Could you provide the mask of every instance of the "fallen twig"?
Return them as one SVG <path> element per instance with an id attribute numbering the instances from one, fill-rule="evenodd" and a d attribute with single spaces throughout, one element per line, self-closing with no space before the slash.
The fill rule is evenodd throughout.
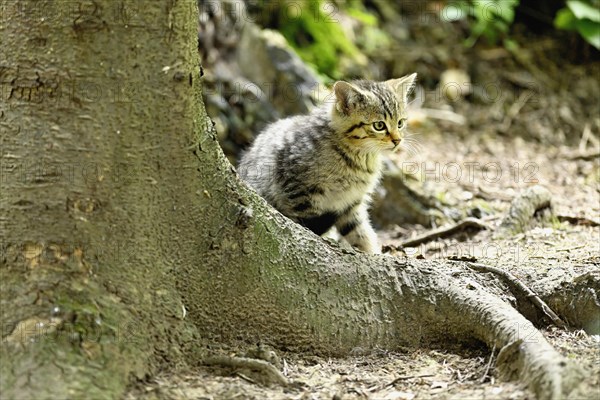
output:
<path id="1" fill-rule="evenodd" d="M 488 362 L 485 370 L 484 373 L 480 379 L 480 383 L 484 383 L 485 380 L 489 372 L 490 367 L 494 357 L 494 355 L 496 348 L 496 344 L 494 344 L 494 345 L 491 352 L 490 358 Z"/>
<path id="2" fill-rule="evenodd" d="M 570 251 L 580 249 L 586 247 L 586 244 L 582 244 L 573 247 L 563 248 L 556 249 L 556 252 L 560 252 L 565 251 L 569 252 Z"/>
<path id="3" fill-rule="evenodd" d="M 400 246 L 403 247 L 414 247 L 419 245 L 436 239 L 450 236 L 457 232 L 471 227 L 481 229 L 491 229 L 491 227 L 480 220 L 475 218 L 467 218 L 454 225 L 438 228 L 416 237 L 402 242 Z"/>
<path id="4" fill-rule="evenodd" d="M 463 187 L 472 193 L 474 197 L 478 197 L 490 201 L 494 201 L 498 200 L 503 201 L 512 201 L 515 196 L 508 194 L 504 192 L 497 191 L 493 191 L 489 190 L 477 185 L 464 184 Z"/>
<path id="5" fill-rule="evenodd" d="M 598 150 L 595 151 L 596 157 L 600 155 L 600 140 L 592 133 L 590 124 L 588 122 L 584 128 L 580 142 L 578 148 L 580 154 L 585 154 L 588 142 L 591 142 L 592 146 Z M 590 154 L 594 154 L 591 151 Z"/>
<path id="6" fill-rule="evenodd" d="M 498 275 L 511 289 L 515 297 L 528 299 L 533 305 L 541 311 L 557 326 L 563 328 L 567 326 L 554 311 L 534 292 L 515 276 L 509 272 L 496 267 L 468 261 L 464 261 L 468 267 L 479 272 L 489 272 Z M 519 292 L 515 294 L 513 290 L 518 291 Z"/>
<path id="7" fill-rule="evenodd" d="M 499 128 L 499 131 L 504 133 L 508 132 L 515 118 L 519 113 L 521 109 L 525 106 L 527 102 L 535 93 L 530 90 L 525 90 L 521 95 L 512 105 L 506 114 L 504 119 L 502 123 Z"/>
<path id="8" fill-rule="evenodd" d="M 277 383 L 284 385 L 288 384 L 287 378 L 271 364 L 266 361 L 257 359 L 220 355 L 206 357 L 202 362 L 206 365 L 215 366 L 220 366 L 238 369 L 248 369 L 260 372 L 268 378 L 270 382 Z"/>
<path id="9" fill-rule="evenodd" d="M 568 222 L 575 225 L 579 225 L 590 226 L 595 227 L 600 226 L 600 222 L 595 220 L 584 217 L 580 217 L 564 215 L 557 215 L 556 218 L 561 222 Z"/>
<path id="10" fill-rule="evenodd" d="M 392 386 L 401 381 L 406 380 L 418 378 L 432 377 L 435 375 L 431 374 L 422 374 L 424 375 L 419 375 L 401 376 L 396 378 L 392 381 L 384 386 L 384 387 L 388 387 Z"/>
<path id="11" fill-rule="evenodd" d="M 257 384 L 257 381 L 256 381 L 245 375 L 239 372 L 236 372 L 236 376 L 237 376 L 246 381 L 253 384 Z"/>
<path id="12" fill-rule="evenodd" d="M 600 150 L 596 149 L 592 149 L 594 150 L 582 151 L 578 151 L 573 153 L 565 154 L 564 157 L 569 160 L 581 160 L 590 161 L 595 159 L 596 158 L 600 158 Z"/>

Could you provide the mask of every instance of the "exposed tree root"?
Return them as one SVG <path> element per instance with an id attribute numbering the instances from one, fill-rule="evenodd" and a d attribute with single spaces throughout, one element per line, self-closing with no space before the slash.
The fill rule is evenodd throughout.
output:
<path id="1" fill-rule="evenodd" d="M 564 399 L 577 385 L 583 376 L 577 365 L 572 364 L 559 354 L 550 346 L 542 335 L 534 326 L 515 310 L 507 304 L 484 292 L 459 290 L 449 287 L 449 293 L 456 306 L 460 305 L 461 309 L 454 311 L 459 313 L 464 325 L 473 327 L 475 335 L 483 340 L 491 347 L 495 346 L 501 349 L 497 357 L 496 365 L 502 377 L 510 380 L 517 379 L 527 384 L 536 395 L 538 399 Z"/>
<path id="2" fill-rule="evenodd" d="M 249 309 L 236 302 L 240 319 L 236 319 L 233 312 L 225 311 L 229 325 L 248 324 L 247 315 L 263 319 L 254 323 L 255 334 L 274 343 L 290 348 L 294 342 L 305 343 L 307 347 L 304 351 L 345 355 L 355 346 L 393 348 L 399 344 L 418 346 L 428 343 L 471 342 L 474 338 L 483 341 L 490 349 L 496 346 L 504 356 L 498 358 L 497 367 L 506 379 L 517 379 L 529 386 L 539 399 L 563 399 L 579 382 L 581 374 L 576 365 L 570 363 L 552 348 L 533 324 L 502 300 L 482 290 L 468 290 L 457 280 L 439 271 L 439 263 L 411 261 L 405 264 L 393 257 L 375 257 L 338 251 L 329 258 L 327 248 L 316 243 L 311 251 L 315 260 L 299 268 L 282 260 L 269 266 L 270 272 L 253 285 L 258 291 L 266 293 L 265 298 L 255 301 L 247 295 L 240 298 Z M 265 307 L 266 302 L 285 305 L 286 312 L 278 313 L 277 308 Z M 261 328 L 278 322 L 277 331 Z M 202 318 L 209 327 L 220 322 Z M 313 281 L 312 288 L 300 282 Z M 291 254 L 296 254 L 295 245 L 289 249 Z M 316 303 L 308 299 L 318 298 Z"/>
<path id="3" fill-rule="evenodd" d="M 91 36 L 84 48 L 57 45 L 53 54 L 37 54 L 23 74 L 33 77 L 32 70 L 64 66 L 83 76 L 102 58 L 107 66 L 147 79 L 148 87 L 161 87 L 161 93 L 140 91 L 140 111 L 114 117 L 115 109 L 97 101 L 85 104 L 90 123 L 63 126 L 64 131 L 84 132 L 86 146 L 94 150 L 91 160 L 108 166 L 121 159 L 128 148 L 153 143 L 152 151 L 126 153 L 132 167 L 127 180 L 104 179 L 102 186 L 78 180 L 67 185 L 38 185 L 29 189 L 39 215 L 23 208 L 4 206 L 1 215 L 19 248 L 33 237 L 63 243 L 84 243 L 82 253 L 109 237 L 127 248 L 121 252 L 110 246 L 91 254 L 84 269 L 82 257 L 69 257 L 68 262 L 53 259 L 47 266 L 32 268 L 29 258 L 8 253 L 0 259 L 3 283 L 0 287 L 1 304 L 7 306 L 0 315 L 2 327 L 16 327 L 20 321 L 49 320 L 52 308 L 59 304 L 73 325 L 74 336 L 64 325 L 65 338 L 48 337 L 21 347 L 12 331 L 0 348 L 0 392 L 11 398 L 119 398 L 129 380 L 144 378 L 162 366 L 172 368 L 186 358 L 197 361 L 188 344 L 195 338 L 221 343 L 257 339 L 292 349 L 347 354 L 355 346 L 393 348 L 406 343 L 414 345 L 479 340 L 501 349 L 497 364 L 508 378 L 517 378 L 529 386 L 541 400 L 566 397 L 580 377 L 577 368 L 560 356 L 526 318 L 495 296 L 480 290 L 470 290 L 438 269 L 439 263 L 403 261 L 392 257 L 367 255 L 333 247 L 275 211 L 241 182 L 223 154 L 200 103 L 191 100 L 200 96 L 195 46 L 187 41 L 197 34 L 193 2 L 172 2 L 166 7 L 147 2 L 147 15 L 171 21 L 168 46 L 144 29 L 134 39 L 148 42 L 133 61 L 117 52 L 102 52 L 102 35 L 94 39 L 93 22 L 77 25 Z M 51 129 L 47 141 L 57 141 L 48 160 L 65 162 L 80 160 L 79 144 Z M 22 42 L 18 34 L 27 16 L 7 6 L 9 22 L 2 49 L 17 54 Z M 278 371 L 264 361 L 239 358 L 214 358 L 204 362 L 259 370 L 284 383 Z M 106 208 L 93 213 L 64 207 L 64 200 L 74 193 L 95 199 Z M 1 137 L 14 154 L 35 157 L 39 147 L 24 147 L 19 137 L 6 134 Z M 53 112 L 32 112 L 26 127 L 36 129 L 53 125 Z M 23 193 L 23 183 L 13 179 L 2 192 L 15 205 Z M 44 32 L 54 43 L 79 44 L 66 29 Z M 123 48 L 132 48 L 131 35 L 114 31 Z M 102 123 L 123 128 L 107 138 Z M 73 55 L 90 54 L 85 64 L 72 63 Z M 151 175 L 161 182 L 160 190 L 146 182 Z M 178 61 L 161 75 L 165 59 Z M 109 0 L 97 1 L 99 9 L 111 9 Z M 77 121 L 77 115 L 66 113 L 63 122 Z M 7 115 L 9 121 L 18 121 L 22 114 Z M 235 223 L 246 208 L 244 224 Z M 90 336 L 100 324 L 100 336 Z M 68 10 L 57 1 L 56 11 Z M 189 311 L 182 321 L 181 308 Z M 20 327 L 39 326 L 38 321 Z"/>
<path id="4" fill-rule="evenodd" d="M 438 228 L 430 231 L 411 239 L 402 242 L 400 247 L 414 247 L 427 242 L 441 238 L 448 237 L 467 228 L 486 229 L 491 229 L 490 226 L 478 219 L 469 217 L 453 225 Z"/>
<path id="5" fill-rule="evenodd" d="M 266 379 L 266 383 L 271 383 L 283 385 L 288 385 L 288 380 L 284 375 L 271 364 L 264 360 L 241 357 L 237 357 L 222 355 L 213 355 L 203 359 L 203 364 L 211 366 L 219 366 L 237 369 L 246 369 L 260 372 Z"/>
<path id="6" fill-rule="evenodd" d="M 512 234 L 522 232 L 526 229 L 535 213 L 537 211 L 551 206 L 551 194 L 544 186 L 536 185 L 527 189 L 514 199 L 511 204 L 509 211 L 502 221 L 495 233 L 495 237 L 501 237 Z"/>
<path id="7" fill-rule="evenodd" d="M 539 296 L 545 300 L 570 326 L 582 329 L 590 335 L 596 335 L 600 334 L 600 299 L 598 295 L 600 292 L 600 268 L 592 268 L 592 270 L 581 275 L 577 276 L 567 273 L 554 278 L 550 277 L 539 283 L 535 289 Z"/>
<path id="8" fill-rule="evenodd" d="M 466 265 L 472 269 L 481 272 L 487 272 L 492 273 L 500 277 L 509 287 L 511 291 L 518 301 L 524 301 L 529 302 L 532 304 L 546 316 L 557 326 L 563 328 L 567 326 L 554 311 L 535 293 L 516 277 L 509 272 L 496 267 L 485 265 L 483 264 L 466 261 Z"/>
<path id="9" fill-rule="evenodd" d="M 239 185 L 230 197 L 215 199 L 223 215 L 239 215 L 240 204 L 246 204 L 254 211 L 246 227 L 221 226 L 220 234 L 210 239 L 225 244 L 211 248 L 201 267 L 185 266 L 179 272 L 185 276 L 180 288 L 190 315 L 203 336 L 219 335 L 222 341 L 232 340 L 259 341 L 290 350 L 335 355 L 348 355 L 353 348 L 394 348 L 407 345 L 417 347 L 434 343 L 482 341 L 491 349 L 495 346 L 501 349 L 496 367 L 509 379 L 517 379 L 529 386 L 539 399 L 562 399 L 580 382 L 581 374 L 577 366 L 570 363 L 553 349 L 534 325 L 507 303 L 483 290 L 470 290 L 456 279 L 441 272 L 439 262 L 404 260 L 388 256 L 373 256 L 332 246 L 293 223 L 256 198 L 256 194 Z M 205 180 L 214 173 L 210 166 L 210 152 L 197 153 Z M 244 243 L 243 252 L 231 252 L 228 243 Z"/>

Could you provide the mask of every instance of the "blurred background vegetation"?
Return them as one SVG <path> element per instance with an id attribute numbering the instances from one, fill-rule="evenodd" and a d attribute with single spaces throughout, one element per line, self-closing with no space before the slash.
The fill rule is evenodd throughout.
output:
<path id="1" fill-rule="evenodd" d="M 200 0 L 199 48 L 204 68 L 212 73 L 206 75 L 205 99 L 227 155 L 234 162 L 240 149 L 246 146 L 266 124 L 281 117 L 306 112 L 325 97 L 327 87 L 337 79 L 388 79 L 416 71 L 419 75 L 419 93 L 416 104 L 470 116 L 465 126 L 441 122 L 441 126 L 464 134 L 472 127 L 505 135 L 517 134 L 529 139 L 558 144 L 576 140 L 592 115 L 600 95 L 597 82 L 600 40 L 600 0 L 404 0 L 398 1 L 376 0 Z M 510 108 L 530 92 L 534 94 L 519 108 L 521 116 L 536 112 L 536 118 L 524 120 L 510 116 Z M 430 118 L 414 111 L 413 126 L 430 124 Z"/>
<path id="2" fill-rule="evenodd" d="M 444 185 L 398 169 L 405 165 L 429 162 L 470 162 L 498 164 L 505 172 L 517 165 L 530 165 L 535 158 L 535 182 L 543 166 L 548 178 L 570 183 L 553 190 L 570 200 L 574 180 L 578 182 L 582 206 L 599 193 L 600 165 L 585 160 L 574 166 L 563 156 L 575 148 L 586 160 L 598 160 L 594 149 L 600 149 L 600 0 L 269 0 L 199 0 L 199 51 L 204 71 L 204 101 L 215 126 L 220 144 L 234 166 L 240 153 L 268 123 L 287 116 L 308 113 L 314 106 L 327 99 L 329 89 L 335 80 L 367 79 L 384 80 L 417 72 L 419 81 L 409 107 L 409 131 L 419 139 L 421 150 L 391 159 L 373 208 L 373 217 L 378 227 L 410 223 L 429 226 L 469 216 L 483 217 L 501 210 L 510 194 L 532 183 L 521 176 L 506 181 Z M 485 191 L 495 186 L 497 194 L 487 195 Z M 537 160 L 539 153 L 548 158 Z M 557 176 L 568 170 L 571 175 Z"/>
<path id="3" fill-rule="evenodd" d="M 437 1 L 409 1 L 387 2 L 383 0 L 349 0 L 343 1 L 308 0 L 304 1 L 262 1 L 251 3 L 249 9 L 263 27 L 279 30 L 304 61 L 326 78 L 339 78 L 341 73 L 339 65 L 346 57 L 356 60 L 361 54 L 376 55 L 377 51 L 390 46 L 392 38 L 386 31 L 386 26 L 405 15 L 421 13 L 421 17 L 433 18 L 435 13 L 439 13 L 439 19 L 448 22 L 461 22 L 467 33 L 462 43 L 467 47 L 471 47 L 482 38 L 486 45 L 492 46 L 501 43 L 508 48 L 514 49 L 518 44 L 511 29 L 515 19 L 526 26 L 531 25 L 534 32 L 541 33 L 556 30 L 573 31 L 596 50 L 600 50 L 600 0 L 552 0 L 543 2 L 527 0 L 459 0 Z M 360 35 L 349 36 L 338 22 L 339 13 L 344 13 L 360 25 Z"/>

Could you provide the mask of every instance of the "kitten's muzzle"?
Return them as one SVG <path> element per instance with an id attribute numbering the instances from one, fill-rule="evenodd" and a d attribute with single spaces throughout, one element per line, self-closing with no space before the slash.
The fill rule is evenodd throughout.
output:
<path id="1" fill-rule="evenodd" d="M 394 144 L 394 147 L 396 147 L 401 143 L 401 139 L 392 139 L 392 143 Z"/>

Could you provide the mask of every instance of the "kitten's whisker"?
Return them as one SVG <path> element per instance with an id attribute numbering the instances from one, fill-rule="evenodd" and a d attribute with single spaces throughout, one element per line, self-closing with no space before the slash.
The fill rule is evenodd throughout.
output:
<path id="1" fill-rule="evenodd" d="M 420 135 L 422 134 L 418 133 L 409 132 L 405 134 L 404 138 L 405 140 L 418 141 L 420 140 Z"/>
<path id="2" fill-rule="evenodd" d="M 413 156 L 419 153 L 422 147 L 421 144 L 416 141 L 412 140 L 408 139 L 410 140 L 405 140 L 401 145 L 401 149 L 403 149 L 409 156 Z"/>
<path id="3" fill-rule="evenodd" d="M 403 142 L 420 147 L 421 145 L 420 140 L 414 136 L 416 136 L 416 134 L 409 134 L 404 138 Z"/>
<path id="4" fill-rule="evenodd" d="M 420 141 L 412 139 L 413 138 L 406 138 L 401 142 L 404 143 L 417 146 L 421 146 L 421 145 Z"/>
<path id="5" fill-rule="evenodd" d="M 416 151 L 421 151 L 423 147 L 422 144 L 415 142 L 406 142 L 406 146 L 411 148 L 415 150 Z"/>

